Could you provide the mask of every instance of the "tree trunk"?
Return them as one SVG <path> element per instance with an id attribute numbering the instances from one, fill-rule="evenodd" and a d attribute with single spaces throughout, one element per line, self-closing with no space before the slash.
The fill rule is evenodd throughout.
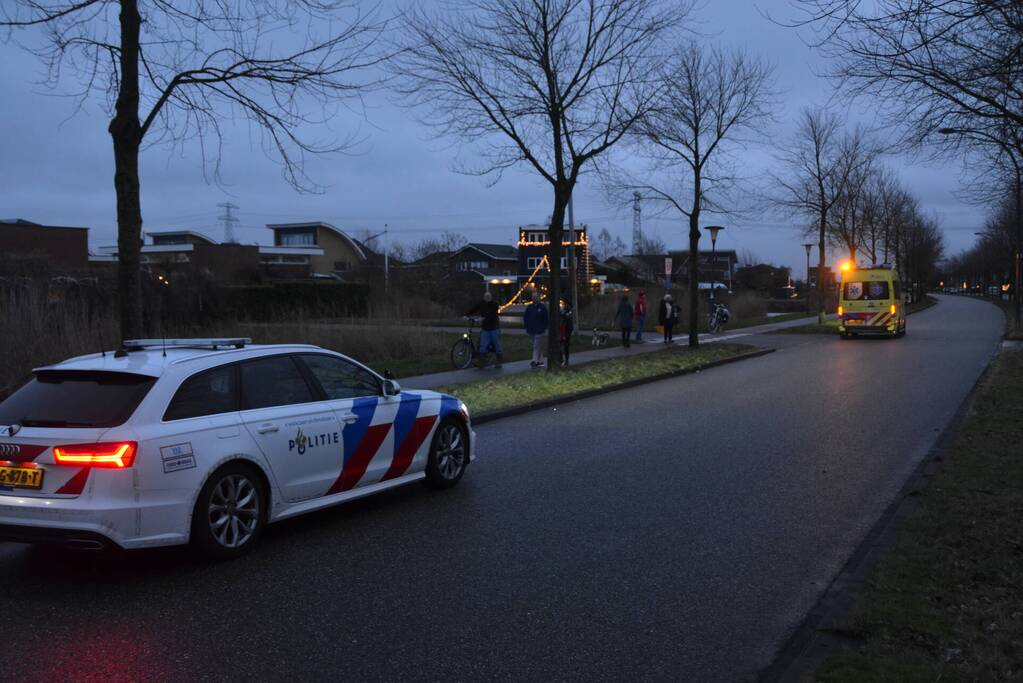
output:
<path id="1" fill-rule="evenodd" d="M 690 214 L 689 221 L 690 226 L 689 233 L 689 266 L 688 270 L 689 292 L 689 347 L 696 348 L 699 344 L 698 336 L 699 332 L 699 253 L 698 248 L 700 235 L 699 228 L 699 211 L 694 211 Z"/>
<path id="2" fill-rule="evenodd" d="M 547 255 L 550 271 L 548 294 L 548 310 L 549 314 L 547 366 L 547 372 L 556 372 L 560 367 L 560 317 L 559 304 L 561 296 L 561 255 L 563 248 L 564 222 L 567 206 L 571 196 L 571 187 L 563 186 L 555 186 L 554 205 L 548 232 L 549 242 Z M 573 316 L 578 314 L 573 311 Z"/>
<path id="3" fill-rule="evenodd" d="M 138 166 L 141 130 L 138 112 L 139 104 L 138 60 L 141 22 L 136 0 L 121 0 L 120 23 L 121 32 L 120 51 L 120 83 L 114 116 L 108 129 L 113 139 L 115 167 L 114 183 L 117 200 L 118 246 L 118 286 L 121 334 L 123 340 L 143 336 L 140 260 L 142 222 Z"/>

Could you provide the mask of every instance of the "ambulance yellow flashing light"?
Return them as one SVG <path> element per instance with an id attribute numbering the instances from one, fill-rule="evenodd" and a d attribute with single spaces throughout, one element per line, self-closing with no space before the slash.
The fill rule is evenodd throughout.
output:
<path id="1" fill-rule="evenodd" d="M 840 269 L 845 272 L 852 270 L 852 265 L 851 261 L 845 261 L 840 264 Z"/>

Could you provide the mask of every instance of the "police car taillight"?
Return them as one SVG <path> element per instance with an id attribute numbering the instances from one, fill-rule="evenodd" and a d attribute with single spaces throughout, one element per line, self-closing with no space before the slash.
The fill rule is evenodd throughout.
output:
<path id="1" fill-rule="evenodd" d="M 93 467 L 118 468 L 126 468 L 132 466 L 137 450 L 137 443 L 133 441 L 121 442 L 68 445 L 54 447 L 54 457 L 57 463 L 62 464 Z"/>

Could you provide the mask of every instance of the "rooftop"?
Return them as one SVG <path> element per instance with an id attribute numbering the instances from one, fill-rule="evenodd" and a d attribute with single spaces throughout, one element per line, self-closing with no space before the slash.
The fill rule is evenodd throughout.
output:
<path id="1" fill-rule="evenodd" d="M 451 254 L 452 258 L 468 248 L 473 248 L 493 258 L 502 259 L 516 259 L 518 255 L 517 247 L 501 244 L 477 243 L 468 243 Z"/>

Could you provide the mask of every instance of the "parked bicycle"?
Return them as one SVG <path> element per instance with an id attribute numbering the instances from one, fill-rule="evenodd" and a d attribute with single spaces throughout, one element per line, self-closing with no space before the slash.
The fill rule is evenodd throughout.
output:
<path id="1" fill-rule="evenodd" d="M 495 350 L 492 344 L 486 349 L 481 350 L 473 338 L 473 331 L 478 320 L 474 317 L 464 317 L 469 323 L 469 328 L 451 348 L 450 355 L 452 365 L 457 369 L 466 369 L 476 360 L 481 368 L 488 365 Z"/>
<path id="2" fill-rule="evenodd" d="M 707 328 L 712 333 L 717 333 L 721 331 L 730 319 L 730 313 L 725 306 L 711 301 L 707 319 Z"/>

